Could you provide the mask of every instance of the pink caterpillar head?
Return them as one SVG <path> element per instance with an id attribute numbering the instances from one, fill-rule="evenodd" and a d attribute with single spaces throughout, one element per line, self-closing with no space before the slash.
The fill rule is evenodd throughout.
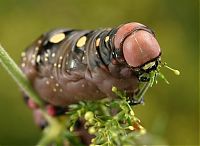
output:
<path id="1" fill-rule="evenodd" d="M 121 26 L 118 30 L 115 36 L 114 43 L 115 48 L 122 49 L 123 51 L 124 58 L 128 65 L 129 65 L 133 68 L 142 68 L 145 70 L 147 70 L 153 67 L 156 63 L 155 61 L 160 57 L 161 51 L 160 47 L 156 39 L 155 40 L 155 35 L 152 30 L 148 28 L 142 24 L 136 22 L 132 22 Z"/>

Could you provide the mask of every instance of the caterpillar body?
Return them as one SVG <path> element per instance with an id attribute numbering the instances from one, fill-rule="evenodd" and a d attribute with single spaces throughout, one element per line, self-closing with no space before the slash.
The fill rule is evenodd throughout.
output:
<path id="1" fill-rule="evenodd" d="M 127 23 L 114 28 L 110 28 L 93 30 L 58 29 L 46 33 L 41 36 L 29 47 L 22 54 L 22 62 L 21 66 L 22 70 L 31 82 L 34 88 L 45 102 L 49 103 L 55 106 L 59 106 L 64 107 L 70 104 L 78 102 L 82 100 L 94 100 L 101 99 L 105 97 L 115 98 L 116 95 L 112 93 L 112 87 L 114 86 L 119 89 L 124 90 L 132 97 L 138 93 L 138 83 L 145 80 L 140 78 L 139 78 L 141 74 L 156 70 L 161 53 L 160 47 L 152 30 L 142 24 L 135 22 L 131 23 Z"/>

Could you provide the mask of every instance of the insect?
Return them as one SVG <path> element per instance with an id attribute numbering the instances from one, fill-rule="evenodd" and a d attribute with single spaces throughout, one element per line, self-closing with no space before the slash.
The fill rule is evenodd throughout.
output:
<path id="1" fill-rule="evenodd" d="M 142 74 L 151 72 L 157 68 L 158 63 L 161 53 L 160 47 L 152 30 L 144 25 L 136 22 L 133 22 L 124 24 L 114 28 L 109 28 L 93 30 L 58 29 L 49 32 L 42 35 L 22 53 L 22 61 L 21 68 L 30 81 L 33 87 L 44 101 L 55 106 L 64 107 L 70 104 L 78 102 L 82 100 L 94 100 L 101 99 L 105 97 L 115 98 L 116 96 L 111 90 L 113 86 L 125 91 L 132 97 L 137 96 L 139 82 L 146 82 L 150 79 L 141 76 Z M 134 104 L 138 104 L 140 102 L 134 100 L 134 97 L 132 100 Z"/>
<path id="2" fill-rule="evenodd" d="M 47 113 L 52 116 L 57 116 L 65 114 L 68 109 L 68 105 L 85 100 L 96 100 L 108 97 L 115 99 L 116 95 L 112 91 L 112 87 L 114 86 L 121 90 L 126 91 L 130 104 L 136 105 L 142 102 L 144 98 L 138 99 L 134 98 L 141 94 L 144 88 L 139 88 L 140 82 L 149 82 L 149 76 L 142 76 L 151 72 L 157 69 L 161 53 L 160 47 L 152 30 L 144 25 L 136 22 L 119 25 L 118 27 L 93 30 L 58 29 L 46 33 L 42 35 L 22 53 L 21 69 L 30 81 L 35 90 L 44 101 Z M 42 115 L 40 110 L 37 105 L 28 97 L 24 94 L 24 98 L 29 107 L 33 110 L 35 122 L 41 129 L 45 128 L 48 124 Z M 76 128 L 83 143 L 90 145 L 91 137 L 83 127 L 85 127 L 79 123 Z"/>

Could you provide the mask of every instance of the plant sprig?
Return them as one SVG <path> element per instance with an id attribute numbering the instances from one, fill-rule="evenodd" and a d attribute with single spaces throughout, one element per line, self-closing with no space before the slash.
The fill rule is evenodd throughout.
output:
<path id="1" fill-rule="evenodd" d="M 135 115 L 133 111 L 133 107 L 130 106 L 125 95 L 125 92 L 120 91 L 115 87 L 112 88 L 112 89 L 114 93 L 118 95 L 119 98 L 114 100 L 109 99 L 105 99 L 93 102 L 92 101 L 82 102 L 78 103 L 80 104 L 71 105 L 70 107 L 70 111 L 66 113 L 69 117 L 69 122 L 67 122 L 68 127 L 73 131 L 75 127 L 76 122 L 84 117 L 85 125 L 87 129 L 89 134 L 95 135 L 95 139 L 94 137 L 91 142 L 92 142 L 91 145 L 100 145 L 104 146 L 104 145 L 108 146 L 115 145 L 129 145 L 136 144 L 136 143 L 137 142 L 133 140 L 137 137 L 135 136 L 141 135 L 145 133 L 145 129 L 141 126 L 140 121 Z M 108 111 L 105 115 L 104 110 Z"/>
<path id="2" fill-rule="evenodd" d="M 61 125 L 56 118 L 54 118 L 48 115 L 44 109 L 44 105 L 43 102 L 36 92 L 33 90 L 30 83 L 26 77 L 14 61 L 0 44 L 0 62 L 5 69 L 21 88 L 31 99 L 37 103 L 40 108 L 41 112 L 46 120 L 48 121 L 49 125 L 47 128 L 45 133 L 41 140 L 39 141 L 39 145 L 46 145 L 50 143 L 58 137 L 59 136 L 63 129 Z"/>
<path id="3" fill-rule="evenodd" d="M 76 136 L 76 133 L 74 132 L 75 126 L 78 120 L 83 120 L 85 124 L 84 124 L 89 134 L 95 135 L 91 142 L 91 146 L 98 145 L 106 146 L 121 145 L 133 145 L 138 144 L 137 138 L 142 135 L 147 131 L 141 126 L 139 119 L 135 115 L 133 108 L 129 103 L 128 98 L 125 92 L 119 90 L 115 87 L 112 88 L 112 91 L 120 98 L 113 100 L 106 98 L 102 100 L 92 101 L 88 101 L 86 102 L 82 101 L 77 104 L 69 105 L 69 112 L 66 113 L 64 123 L 60 122 L 59 118 L 52 117 L 48 115 L 44 109 L 43 101 L 41 99 L 33 89 L 23 73 L 0 44 L 0 61 L 4 67 L 17 83 L 24 91 L 31 98 L 38 104 L 42 112 L 44 117 L 48 122 L 49 126 L 44 130 L 44 135 L 40 141 L 38 145 L 43 145 L 52 144 L 53 141 L 56 145 L 62 144 L 66 141 L 70 142 L 73 145 L 82 145 Z M 173 71 L 178 76 L 180 72 L 169 67 L 164 63 L 160 63 L 157 68 L 158 69 L 153 71 L 148 74 L 141 75 L 150 79 L 145 85 L 140 87 L 140 92 L 136 95 L 135 99 L 141 99 L 149 87 L 152 87 L 157 81 L 158 76 L 167 83 L 169 83 L 164 76 L 160 71 L 160 68 L 164 66 L 165 67 Z"/>

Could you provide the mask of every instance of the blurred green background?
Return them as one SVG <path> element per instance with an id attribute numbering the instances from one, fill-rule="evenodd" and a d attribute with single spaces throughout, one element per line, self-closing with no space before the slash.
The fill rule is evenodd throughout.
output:
<path id="1" fill-rule="evenodd" d="M 176 76 L 166 68 L 162 71 L 171 83 L 169 86 L 162 81 L 149 90 L 145 97 L 145 106 L 137 106 L 135 109 L 136 114 L 141 120 L 143 125 L 147 131 L 156 137 L 160 138 L 171 145 L 197 145 L 199 138 L 199 111 L 198 107 L 199 101 L 199 69 L 198 59 L 199 55 L 199 48 L 198 43 L 199 39 L 198 0 L 150 0 L 102 0 L 98 1 L 92 0 L 87 0 L 83 1 L 79 0 L 59 0 L 55 1 L 45 0 L 0 0 L 0 41 L 17 63 L 20 61 L 20 55 L 24 48 L 28 45 L 42 33 L 54 28 L 61 27 L 66 27 L 86 29 L 92 29 L 102 27 L 109 27 L 116 26 L 123 23 L 135 21 L 142 23 L 150 27 L 155 31 L 162 50 L 162 59 L 168 63 L 172 67 L 179 69 L 181 72 L 181 76 Z M 0 67 L 0 145 L 35 145 L 41 136 L 40 130 L 34 124 L 31 111 L 27 108 L 23 102 L 19 88 L 2 67 Z"/>

